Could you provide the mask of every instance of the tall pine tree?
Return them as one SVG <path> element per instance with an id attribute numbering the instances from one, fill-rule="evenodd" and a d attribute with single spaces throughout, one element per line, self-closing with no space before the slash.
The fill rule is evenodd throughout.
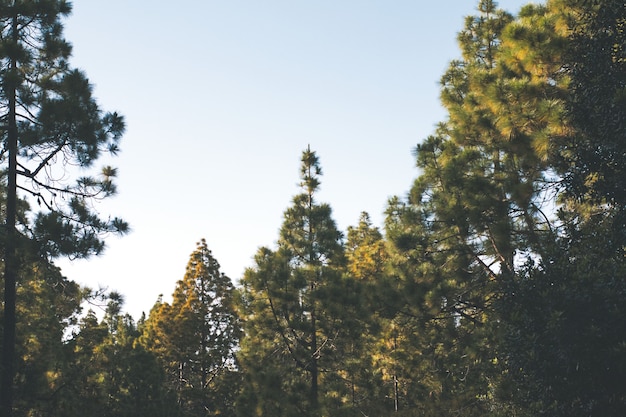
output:
<path id="1" fill-rule="evenodd" d="M 624 327 L 626 292 L 624 249 L 625 202 L 623 172 L 624 161 L 625 107 L 624 93 L 626 78 L 625 58 L 626 44 L 625 29 L 626 7 L 623 1 L 585 1 L 554 0 L 548 2 L 545 15 L 553 22 L 551 32 L 565 40 L 560 52 L 550 57 L 560 64 L 561 73 L 569 78 L 566 123 L 569 127 L 569 135 L 560 148 L 560 160 L 556 170 L 562 178 L 563 190 L 558 197 L 559 212 L 558 235 L 548 243 L 542 257 L 530 262 L 507 292 L 500 309 L 506 325 L 505 342 L 513 385 L 517 388 L 510 397 L 531 415 L 570 416 L 620 416 L 626 412 L 626 399 L 621 378 L 626 369 L 624 332 L 615 331 Z"/>
<path id="2" fill-rule="evenodd" d="M 449 115 L 435 133 L 416 147 L 417 165 L 421 170 L 407 201 L 393 200 L 388 211 L 387 235 L 392 245 L 392 261 L 398 281 L 398 299 L 405 299 L 399 306 L 398 315 L 403 330 L 414 328 L 402 338 L 414 345 L 415 353 L 424 356 L 420 363 L 410 368 L 415 372 L 412 381 L 431 381 L 416 391 L 428 394 L 420 401 L 432 404 L 431 414 L 461 413 L 465 415 L 484 415 L 496 406 L 496 386 L 502 376 L 505 357 L 498 350 L 500 320 L 495 305 L 507 285 L 515 280 L 523 258 L 543 256 L 545 243 L 552 235 L 552 219 L 547 198 L 556 191 L 555 160 L 569 128 L 564 122 L 567 78 L 562 72 L 559 58 L 564 40 L 560 34 L 553 31 L 554 17 L 542 6 L 526 6 L 517 18 L 499 9 L 493 0 L 480 0 L 477 15 L 468 17 L 458 37 L 463 57 L 453 62 L 442 78 L 441 100 Z"/>
<path id="3" fill-rule="evenodd" d="M 101 252 L 103 245 L 100 232 L 124 232 L 128 226 L 120 219 L 102 220 L 90 209 L 89 200 L 109 196 L 115 192 L 113 181 L 116 170 L 107 166 L 98 176 L 78 178 L 75 183 L 59 181 L 59 178 L 71 178 L 64 171 L 69 166 L 91 167 L 104 150 L 116 153 L 118 142 L 124 130 L 123 118 L 114 113 L 102 113 L 93 98 L 91 88 L 84 74 L 70 68 L 68 61 L 72 47 L 63 39 L 61 19 L 71 12 L 71 4 L 64 0 L 45 0 L 33 1 L 13 0 L 0 3 L 0 77 L 2 81 L 0 96 L 1 133 L 4 145 L 0 157 L 6 183 L 5 231 L 2 243 L 5 261 L 4 285 L 4 314 L 2 364 L 0 376 L 0 408 L 4 416 L 12 415 L 12 402 L 15 351 L 16 305 L 16 288 L 20 268 L 19 251 L 34 250 L 47 256 L 67 255 L 79 257 Z M 18 203 L 21 196 L 39 204 L 41 212 L 19 216 Z"/>
<path id="4" fill-rule="evenodd" d="M 316 153 L 308 149 L 303 152 L 300 174 L 302 192 L 293 198 L 293 203 L 285 212 L 276 251 L 261 247 L 255 258 L 255 267 L 247 270 L 242 281 L 243 291 L 243 314 L 246 319 L 244 328 L 246 332 L 241 352 L 249 377 L 249 391 L 245 392 L 248 415 L 287 416 L 298 415 L 319 416 L 323 407 L 320 386 L 324 381 L 322 374 L 335 369 L 335 345 L 342 334 L 341 322 L 342 304 L 340 300 L 342 284 L 342 269 L 345 262 L 342 235 L 332 218 L 330 205 L 318 203 L 315 198 L 320 185 L 321 168 Z"/>

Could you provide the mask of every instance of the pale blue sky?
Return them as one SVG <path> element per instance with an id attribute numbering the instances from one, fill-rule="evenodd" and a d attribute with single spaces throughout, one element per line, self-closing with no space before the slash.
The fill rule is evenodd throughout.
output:
<path id="1" fill-rule="evenodd" d="M 105 255 L 87 261 L 59 262 L 66 276 L 92 287 L 106 286 L 126 295 L 126 310 L 137 319 L 143 310 L 147 313 L 161 293 L 167 299 L 184 273 L 189 255 L 203 236 L 228 277 L 238 280 L 260 246 L 274 246 L 284 213 L 298 189 L 300 155 L 308 145 L 318 153 L 324 173 L 319 200 L 331 204 L 336 222 L 342 230 L 357 223 L 361 211 L 369 212 L 376 226 L 382 227 L 386 202 L 393 195 L 405 196 L 417 174 L 411 150 L 445 117 L 438 100 L 438 82 L 449 61 L 459 56 L 455 35 L 463 26 L 463 16 L 474 13 L 478 0 L 441 0 L 434 2 L 399 0 L 201 0 L 158 1 L 118 0 L 74 0 L 74 11 L 66 23 L 65 37 L 74 45 L 73 64 L 87 72 L 103 110 L 118 110 L 126 117 L 127 129 L 120 156 L 111 162 L 119 168 L 119 196 L 98 206 L 103 214 L 120 215 L 130 222 L 133 232 L 124 238 L 110 237 Z M 502 0 L 499 6 L 515 14 L 526 1 Z"/>

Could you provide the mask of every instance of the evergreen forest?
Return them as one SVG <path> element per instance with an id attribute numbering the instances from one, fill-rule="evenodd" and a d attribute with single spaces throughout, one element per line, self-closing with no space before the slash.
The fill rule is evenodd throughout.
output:
<path id="1" fill-rule="evenodd" d="M 284 210 L 274 246 L 260 247 L 242 277 L 226 277 L 204 238 L 197 243 L 168 303 L 161 298 L 141 318 L 124 314 L 124 294 L 84 287 L 66 278 L 54 262 L 61 257 L 84 258 L 101 254 L 107 235 L 129 232 L 125 219 L 100 216 L 93 203 L 116 194 L 116 168 L 99 165 L 105 155 L 115 155 L 126 126 L 122 115 L 99 108 L 86 74 L 70 65 L 71 46 L 64 38 L 62 21 L 72 10 L 67 0 L 0 1 L 0 129 L 3 145 L 0 152 L 1 276 L 3 282 L 0 381 L 1 417 L 145 416 L 320 417 L 436 417 L 622 417 L 626 415 L 626 7 L 624 0 L 550 0 L 526 5 L 515 15 L 499 8 L 494 0 L 481 0 L 458 34 L 460 58 L 452 60 L 440 80 L 440 98 L 447 115 L 427 138 L 416 138 L 414 157 L 419 175 L 407 181 L 408 194 L 388 200 L 384 224 L 377 227 L 365 211 L 348 230 L 338 230 L 330 204 L 318 200 L 323 182 L 322 158 L 309 146 L 300 156 L 299 191 Z M 81 167 L 80 175 L 56 175 L 70 167 Z"/>

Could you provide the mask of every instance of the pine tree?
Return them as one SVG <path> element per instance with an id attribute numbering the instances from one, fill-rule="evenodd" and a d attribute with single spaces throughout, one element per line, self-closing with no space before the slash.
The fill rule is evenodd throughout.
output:
<path id="1" fill-rule="evenodd" d="M 64 341 L 69 328 L 76 325 L 84 292 L 78 285 L 62 276 L 58 268 L 40 259 L 25 259 L 20 274 L 22 279 L 17 291 L 18 302 L 16 307 L 19 319 L 16 328 L 16 380 L 20 381 L 15 390 L 15 409 L 24 414 L 28 411 L 32 413 L 52 408 L 52 404 L 63 382 L 63 371 L 66 361 L 66 347 Z"/>
<path id="2" fill-rule="evenodd" d="M 571 79 L 571 96 L 568 104 L 576 131 L 569 144 L 571 152 L 566 155 L 569 171 L 566 181 L 570 194 L 578 200 L 591 200 L 597 204 L 606 204 L 623 209 L 626 204 L 626 198 L 623 167 L 626 149 L 623 138 L 626 127 L 626 37 L 626 9 L 623 2 L 614 0 L 581 2 L 563 0 L 549 2 L 556 15 L 563 16 L 570 39 L 565 58 L 564 69 Z M 622 229 L 623 225 L 616 225 L 616 229 Z"/>
<path id="3" fill-rule="evenodd" d="M 442 79 L 441 99 L 449 115 L 435 133 L 416 148 L 417 164 L 421 171 L 406 201 L 392 200 L 388 211 L 387 236 L 392 244 L 391 257 L 398 283 L 398 319 L 405 334 L 399 339 L 425 358 L 413 367 L 412 381 L 431 381 L 412 392 L 427 394 L 418 401 L 432 404 L 431 414 L 462 412 L 466 415 L 483 415 L 495 407 L 495 387 L 502 376 L 504 359 L 498 351 L 499 318 L 494 303 L 504 292 L 504 286 L 516 279 L 521 258 L 545 254 L 545 244 L 552 236 L 553 216 L 546 212 L 548 192 L 554 192 L 557 155 L 570 128 L 564 121 L 567 77 L 562 74 L 560 58 L 564 39 L 554 28 L 557 19 L 542 6 L 526 6 L 517 18 L 497 8 L 495 1 L 481 0 L 478 6 L 479 15 L 467 17 L 465 27 L 458 36 L 463 59 L 453 61 Z"/>
<path id="4" fill-rule="evenodd" d="M 387 385 L 393 381 L 393 376 L 388 375 L 380 363 L 377 347 L 384 335 L 384 330 L 388 324 L 389 300 L 384 296 L 388 294 L 389 278 L 386 272 L 388 258 L 386 244 L 382 234 L 378 228 L 374 227 L 368 213 L 362 212 L 357 225 L 348 227 L 346 245 L 346 256 L 347 264 L 345 281 L 348 288 L 346 292 L 353 297 L 346 305 L 346 315 L 354 318 L 347 322 L 346 341 L 339 346 L 344 350 L 342 368 L 340 372 L 341 378 L 347 386 L 349 395 L 349 408 L 368 415 L 377 415 L 386 413 L 393 409 L 388 403 L 388 398 L 393 398 L 393 390 L 388 390 Z"/>
<path id="5" fill-rule="evenodd" d="M 246 335 L 242 343 L 242 354 L 253 390 L 263 386 L 273 390 L 282 389 L 283 394 L 261 391 L 256 399 L 248 398 L 252 409 L 259 415 L 278 415 L 289 416 L 303 413 L 312 416 L 320 415 L 320 385 L 323 379 L 321 373 L 335 369 L 334 348 L 343 331 L 341 323 L 343 304 L 340 299 L 343 287 L 342 270 L 345 261 L 341 234 L 336 227 L 329 205 L 317 203 L 315 197 L 320 184 L 321 169 L 317 155 L 309 148 L 303 152 L 300 175 L 302 192 L 293 198 L 293 204 L 285 212 L 276 251 L 261 247 L 255 258 L 255 267 L 247 270 L 242 281 L 243 289 L 243 314 L 246 319 L 244 328 Z"/>
<path id="6" fill-rule="evenodd" d="M 206 241 L 202 239 L 190 257 L 184 278 L 178 282 L 174 292 L 172 304 L 160 302 L 153 309 L 147 321 L 142 343 L 159 357 L 166 370 L 172 392 L 176 392 L 181 410 L 189 415 L 200 413 L 211 415 L 226 415 L 232 412 L 232 397 L 236 391 L 236 386 L 225 386 L 232 382 L 236 367 L 234 353 L 238 344 L 241 330 L 234 304 L 234 288 L 230 278 L 221 273 L 219 264 L 208 247 Z"/>
<path id="7" fill-rule="evenodd" d="M 82 257 L 101 252 L 103 248 L 100 232 L 124 232 L 128 226 L 120 219 L 102 220 L 92 210 L 88 201 L 114 194 L 115 187 L 112 181 L 116 173 L 115 169 L 106 166 L 98 177 L 79 177 L 74 184 L 57 180 L 71 177 L 63 171 L 72 165 L 90 168 L 104 150 L 115 153 L 124 128 L 123 118 L 114 113 L 103 113 L 93 99 L 91 87 L 82 72 L 70 68 L 68 61 L 72 47 L 63 39 L 61 19 L 71 12 L 71 4 L 65 0 L 15 1 L 3 2 L 0 6 L 1 37 L 0 44 L 0 76 L 3 88 L 0 92 L 0 107 L 4 148 L 0 154 L 0 162 L 5 167 L 6 195 L 5 230 L 2 243 L 5 259 L 4 328 L 0 388 L 0 407 L 4 416 L 12 415 L 12 402 L 15 351 L 16 301 L 16 285 L 20 268 L 18 251 L 25 247 L 49 256 L 65 255 Z M 19 217 L 18 208 L 20 195 L 41 207 L 41 212 Z"/>
<path id="8" fill-rule="evenodd" d="M 625 133 L 623 91 L 625 87 L 624 56 L 625 47 L 624 22 L 626 8 L 621 1 L 588 1 L 548 1 L 546 16 L 556 23 L 552 32 L 566 39 L 559 54 L 551 55 L 561 66 L 561 73 L 568 77 L 567 114 L 568 135 L 560 149 L 561 164 L 555 165 L 562 178 L 563 190 L 558 196 L 559 213 L 558 234 L 548 243 L 542 257 L 529 262 L 516 281 L 508 289 L 500 307 L 506 328 L 504 338 L 512 381 L 511 400 L 532 415 L 571 416 L 619 416 L 624 414 L 626 401 L 621 376 L 626 368 L 624 357 L 624 334 L 614 330 L 624 328 L 626 285 L 624 279 L 624 236 L 623 137 Z"/>
<path id="9" fill-rule="evenodd" d="M 108 327 L 106 323 L 100 321 L 93 310 L 89 310 L 79 323 L 79 330 L 67 344 L 67 356 L 64 369 L 58 384 L 58 394 L 54 398 L 54 402 L 50 405 L 49 410 L 57 415 L 74 416 L 102 413 L 106 408 L 106 391 L 103 379 L 107 376 L 101 365 L 101 360 L 98 356 L 98 348 L 106 342 L 108 335 Z"/>
<path id="10" fill-rule="evenodd" d="M 175 397 L 167 392 L 167 386 L 165 380 L 165 373 L 153 353 L 148 351 L 139 343 L 140 332 L 132 317 L 127 314 L 121 315 L 121 303 L 117 300 L 113 299 L 109 302 L 103 323 L 107 325 L 109 331 L 107 337 L 95 350 L 91 370 L 95 372 L 102 387 L 101 391 L 104 395 L 104 405 L 98 414 L 102 416 L 120 417 L 127 416 L 172 416 L 177 411 Z"/>

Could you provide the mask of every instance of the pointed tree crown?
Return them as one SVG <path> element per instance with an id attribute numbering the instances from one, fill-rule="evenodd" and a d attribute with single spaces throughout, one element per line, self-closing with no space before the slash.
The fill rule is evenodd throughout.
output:
<path id="1" fill-rule="evenodd" d="M 317 154 L 308 147 L 302 154 L 300 171 L 301 177 L 300 185 L 303 192 L 294 196 L 292 206 L 287 209 L 284 214 L 284 221 L 280 233 L 279 246 L 291 252 L 295 262 L 299 264 L 322 265 L 336 261 L 343 256 L 342 239 L 342 234 L 338 229 L 332 217 L 332 208 L 327 204 L 319 204 L 315 202 L 314 194 L 319 188 L 322 171 Z"/>
<path id="2" fill-rule="evenodd" d="M 303 152 L 301 160 L 301 180 L 300 185 L 306 192 L 308 196 L 312 196 L 318 189 L 320 185 L 319 177 L 322 175 L 322 170 L 319 161 L 319 159 L 315 152 L 310 149 L 309 145 L 306 150 Z"/>

